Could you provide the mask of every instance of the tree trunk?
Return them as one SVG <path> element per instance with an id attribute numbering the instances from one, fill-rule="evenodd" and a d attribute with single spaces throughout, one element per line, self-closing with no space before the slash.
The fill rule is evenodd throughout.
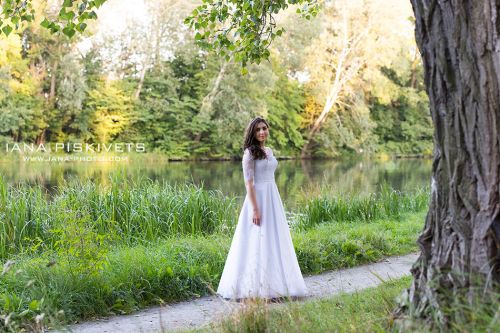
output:
<path id="1" fill-rule="evenodd" d="M 339 55 L 335 63 L 331 63 L 332 68 L 334 68 L 334 78 L 328 90 L 324 106 L 319 116 L 314 122 L 307 135 L 305 144 L 301 150 L 300 158 L 304 159 L 310 157 L 310 147 L 315 135 L 319 132 L 333 108 L 342 98 L 342 94 L 350 80 L 357 74 L 362 66 L 362 62 L 357 60 L 353 54 L 357 51 L 360 44 L 368 33 L 371 25 L 367 24 L 365 29 L 354 34 L 349 31 L 349 14 L 344 6 L 342 13 L 342 48 L 337 51 Z"/>
<path id="2" fill-rule="evenodd" d="M 58 62 L 59 61 L 55 60 L 52 66 L 51 71 L 51 77 L 49 95 L 49 102 L 53 105 L 54 105 L 56 97 L 56 88 L 57 76 Z"/>
<path id="3" fill-rule="evenodd" d="M 412 315 L 423 318 L 436 314 L 445 326 L 448 319 L 443 312 L 451 300 L 448 296 L 466 290 L 469 302 L 477 295 L 478 290 L 485 292 L 498 288 L 500 273 L 500 114 L 500 0 L 465 0 L 461 1 L 411 0 L 416 20 L 416 38 L 424 64 L 426 89 L 430 100 L 430 110 L 434 124 L 434 156 L 431 185 L 431 200 L 423 231 L 418 240 L 421 254 L 411 271 L 414 279 L 408 293 Z"/>
<path id="4" fill-rule="evenodd" d="M 416 88 L 417 78 L 417 70 L 419 62 L 419 55 L 417 50 L 415 50 L 411 64 L 411 72 L 410 83 L 410 87 L 414 89 Z"/>
<path id="5" fill-rule="evenodd" d="M 143 83 L 144 85 L 145 74 L 147 70 L 147 63 L 143 64 L 143 68 L 142 68 L 140 73 L 139 82 L 133 97 L 135 100 L 139 99 L 141 91 L 142 91 Z"/>
<path id="6" fill-rule="evenodd" d="M 38 136 L 37 136 L 35 140 L 35 144 L 38 145 L 45 144 L 46 129 L 47 128 L 43 129 L 42 130 Z"/>
<path id="7" fill-rule="evenodd" d="M 210 114 L 212 110 L 214 100 L 218 93 L 220 88 L 221 83 L 225 75 L 225 72 L 227 67 L 229 63 L 229 61 L 224 61 L 214 82 L 214 84 L 212 88 L 208 94 L 204 97 L 201 104 L 200 113 L 205 114 Z"/>
<path id="8" fill-rule="evenodd" d="M 209 93 L 202 100 L 199 114 L 197 116 L 197 121 L 202 122 L 209 123 L 213 109 L 213 103 L 217 95 L 220 91 L 220 87 L 221 83 L 225 76 L 226 69 L 230 61 L 224 61 L 222 64 L 213 86 Z M 202 136 L 201 132 L 195 135 L 193 141 L 200 142 Z"/>

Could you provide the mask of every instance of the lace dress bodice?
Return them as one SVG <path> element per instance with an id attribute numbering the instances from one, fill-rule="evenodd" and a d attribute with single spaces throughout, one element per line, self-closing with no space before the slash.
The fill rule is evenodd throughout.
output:
<path id="1" fill-rule="evenodd" d="M 271 149 L 267 147 L 265 147 L 267 158 L 259 160 L 254 160 L 248 148 L 245 149 L 242 161 L 243 172 L 245 183 L 248 181 L 253 179 L 254 183 L 255 184 L 263 182 L 270 182 L 274 181 L 274 173 L 278 165 L 277 159 L 275 158 Z"/>

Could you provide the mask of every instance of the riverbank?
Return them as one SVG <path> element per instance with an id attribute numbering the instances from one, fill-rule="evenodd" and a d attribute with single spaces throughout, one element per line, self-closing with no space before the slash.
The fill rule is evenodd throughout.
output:
<path id="1" fill-rule="evenodd" d="M 125 151 L 109 152 L 92 151 L 84 152 L 68 152 L 62 151 L 46 152 L 34 150 L 21 151 L 13 150 L 11 146 L 0 159 L 0 162 L 17 161 L 30 163 L 59 162 L 75 162 L 87 160 L 97 162 L 124 162 L 131 161 L 154 162 L 198 162 L 221 161 L 241 161 L 242 153 L 225 156 L 217 156 L 207 157 L 206 155 L 194 156 L 174 156 L 167 153 L 147 152 L 129 152 Z M 299 152 L 295 155 L 280 154 L 279 151 L 275 151 L 275 157 L 279 160 L 313 160 L 322 161 L 329 160 L 336 161 L 348 159 L 360 160 L 364 160 L 368 159 L 385 161 L 393 159 L 428 159 L 432 158 L 432 152 L 413 154 L 389 153 L 384 152 L 351 154 L 341 155 L 333 157 L 314 155 L 313 156 L 301 157 Z"/>
<path id="2" fill-rule="evenodd" d="M 257 305 L 267 307 L 265 311 L 282 307 L 291 307 L 299 304 L 292 304 L 285 300 L 275 303 L 262 304 L 251 302 L 239 302 L 227 301 L 217 296 L 205 296 L 189 301 L 175 303 L 163 306 L 154 307 L 124 316 L 117 316 L 101 320 L 86 322 L 66 328 L 73 333 L 98 333 L 102 332 L 115 333 L 150 332 L 183 330 L 197 328 L 204 332 L 219 328 L 217 324 L 222 322 L 221 327 L 225 330 L 231 327 L 230 331 L 240 332 L 244 331 L 253 332 L 261 331 L 255 326 L 265 318 L 260 318 Z M 309 292 L 308 296 L 299 301 L 309 303 L 315 300 L 324 299 L 342 293 L 349 293 L 376 286 L 384 280 L 392 280 L 408 275 L 411 266 L 417 257 L 416 253 L 404 256 L 385 258 L 376 263 L 347 269 L 326 272 L 318 275 L 303 276 Z M 242 320 L 233 320 L 247 315 L 245 328 L 241 326 Z M 247 316 L 252 310 L 257 312 L 257 316 L 253 315 Z M 268 324 L 273 327 L 280 327 Z"/>
<path id="3" fill-rule="evenodd" d="M 3 304 L 4 314 L 15 313 L 11 320 L 32 329 L 37 317 L 44 313 L 44 324 L 50 326 L 117 314 L 125 314 L 153 304 L 166 304 L 208 294 L 217 286 L 231 240 L 230 234 L 216 234 L 208 236 L 198 236 L 168 239 L 133 247 L 115 247 L 106 253 L 94 252 L 90 245 L 85 257 L 66 255 L 16 256 L 16 262 L 0 280 L 0 289 L 3 296 L 11 301 Z M 417 250 L 415 241 L 422 228 L 425 212 L 406 214 L 400 220 L 386 219 L 366 223 L 354 222 L 339 222 L 323 223 L 305 232 L 292 232 L 299 264 L 304 274 L 316 274 L 324 271 L 374 262 L 388 256 L 405 254 Z"/>
<path id="4" fill-rule="evenodd" d="M 238 214 L 238 207 L 234 200 L 217 191 L 209 191 L 192 185 L 174 186 L 149 180 L 136 182 L 120 177 L 112 178 L 109 184 L 99 185 L 90 181 L 65 183 L 48 198 L 41 187 L 24 185 L 12 186 L 0 182 L 0 214 L 3 222 L 0 231 L 0 253 L 3 257 L 4 271 L 0 277 L 0 314 L 6 318 L 11 330 L 23 327 L 34 330 L 43 326 L 53 326 L 89 319 L 133 312 L 150 305 L 176 302 L 208 294 L 217 286 L 229 248 Z M 326 192 L 304 199 L 299 209 L 290 215 L 291 232 L 300 266 L 304 274 L 313 274 L 377 261 L 384 257 L 409 253 L 416 250 L 416 239 L 423 225 L 428 193 L 423 190 L 405 193 L 386 188 L 376 194 L 339 196 Z"/>

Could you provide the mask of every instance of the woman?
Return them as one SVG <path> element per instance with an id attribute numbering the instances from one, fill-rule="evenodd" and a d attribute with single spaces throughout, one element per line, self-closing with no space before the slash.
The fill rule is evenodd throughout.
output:
<path id="1" fill-rule="evenodd" d="M 274 178 L 274 172 L 278 164 L 271 149 L 264 145 L 270 133 L 268 123 L 260 116 L 251 121 L 246 129 L 242 164 L 247 193 L 238 221 L 218 288 L 217 293 L 224 298 L 231 299 L 257 298 L 272 299 L 283 297 L 298 297 L 307 295 L 307 289 L 298 264 L 285 214 L 284 208 Z"/>

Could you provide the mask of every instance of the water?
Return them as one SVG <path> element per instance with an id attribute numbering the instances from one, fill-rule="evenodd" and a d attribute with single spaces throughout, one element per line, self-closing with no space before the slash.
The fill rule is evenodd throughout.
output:
<path id="1" fill-rule="evenodd" d="M 217 189 L 230 196 L 244 197 L 246 191 L 242 175 L 241 161 L 170 162 L 156 158 L 133 157 L 127 162 L 34 162 L 24 162 L 18 159 L 0 159 L 0 172 L 7 183 L 16 184 L 23 182 L 29 184 L 40 184 L 50 192 L 65 179 L 75 178 L 88 179 L 101 183 L 109 183 L 109 177 L 118 172 L 124 172 L 130 180 L 145 177 L 170 183 L 192 183 L 203 186 L 208 189 Z M 292 209 L 301 197 L 318 194 L 322 185 L 328 185 L 333 192 L 353 194 L 375 192 L 381 184 L 385 183 L 397 190 L 410 191 L 418 187 L 429 186 L 432 161 L 427 159 L 416 159 L 380 161 L 363 159 L 339 161 L 329 160 L 280 160 L 276 175 L 276 181 L 285 206 Z"/>

